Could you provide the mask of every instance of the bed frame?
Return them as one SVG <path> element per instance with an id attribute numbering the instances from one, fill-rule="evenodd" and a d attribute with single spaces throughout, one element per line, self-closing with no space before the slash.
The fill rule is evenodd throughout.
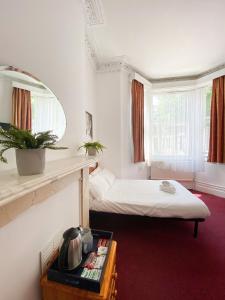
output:
<path id="1" fill-rule="evenodd" d="M 125 215 L 132 218 L 139 217 L 137 218 L 155 219 L 157 220 L 158 219 L 178 221 L 183 221 L 194 222 L 194 227 L 193 234 L 194 238 L 197 238 L 198 236 L 198 227 L 200 222 L 204 222 L 206 220 L 201 218 L 195 219 L 191 219 L 173 218 L 167 218 L 153 217 L 137 215 Z M 123 216 L 123 214 L 116 213 L 102 212 L 90 210 L 89 212 L 90 218 L 90 223 L 95 222 L 96 218 L 98 219 L 99 217 L 103 216 L 107 218 L 107 220 L 110 220 L 110 217 L 116 218 L 116 216 Z"/>
<path id="2" fill-rule="evenodd" d="M 190 219 L 174 218 L 165 218 L 163 219 L 170 220 L 185 221 L 189 221 L 194 222 L 194 229 L 193 234 L 194 238 L 197 238 L 198 234 L 198 228 L 199 222 L 203 222 L 206 220 L 204 219 Z"/>

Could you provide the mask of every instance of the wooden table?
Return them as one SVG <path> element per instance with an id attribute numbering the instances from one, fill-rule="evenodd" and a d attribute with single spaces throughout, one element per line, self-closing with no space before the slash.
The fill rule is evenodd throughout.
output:
<path id="1" fill-rule="evenodd" d="M 100 293 L 97 293 L 77 288 L 67 285 L 62 284 L 52 281 L 48 280 L 46 275 L 42 277 L 41 281 L 43 300 L 90 300 L 88 299 L 95 300 L 115 300 L 117 295 L 116 284 L 117 275 L 116 268 L 116 253 L 117 243 L 113 240 L 112 243 L 108 260 L 105 272 L 101 289 Z"/>

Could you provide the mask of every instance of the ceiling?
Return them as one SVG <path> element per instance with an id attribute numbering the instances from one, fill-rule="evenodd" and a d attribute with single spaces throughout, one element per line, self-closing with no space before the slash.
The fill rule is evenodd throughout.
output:
<path id="1" fill-rule="evenodd" d="M 93 5 L 100 21 L 89 24 L 89 32 L 98 62 L 102 62 L 109 61 L 118 57 L 124 57 L 126 62 L 134 67 L 148 78 L 158 78 L 187 76 L 196 75 L 225 63 L 225 0 L 219 0 L 119 0 L 89 0 Z"/>

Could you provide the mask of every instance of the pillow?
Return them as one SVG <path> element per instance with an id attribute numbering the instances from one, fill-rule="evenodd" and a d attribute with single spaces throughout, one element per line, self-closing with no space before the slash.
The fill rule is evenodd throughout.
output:
<path id="1" fill-rule="evenodd" d="M 107 183 L 108 183 L 111 187 L 114 182 L 115 180 L 115 175 L 108 170 L 107 169 L 103 169 L 99 174 L 100 176 L 104 178 Z"/>
<path id="2" fill-rule="evenodd" d="M 103 199 L 105 194 L 109 188 L 110 186 L 108 182 L 101 176 L 100 175 L 100 171 L 98 175 L 97 173 L 96 175 L 89 178 L 89 186 L 91 195 L 95 198 L 99 200 L 101 200 Z"/>

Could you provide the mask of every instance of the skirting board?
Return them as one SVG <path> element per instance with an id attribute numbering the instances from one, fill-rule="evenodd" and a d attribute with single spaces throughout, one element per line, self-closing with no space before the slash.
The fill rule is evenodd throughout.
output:
<path id="1" fill-rule="evenodd" d="M 211 184 L 205 182 L 195 181 L 195 185 L 194 189 L 197 191 L 203 192 L 211 194 L 225 198 L 225 187 L 217 185 Z"/>

